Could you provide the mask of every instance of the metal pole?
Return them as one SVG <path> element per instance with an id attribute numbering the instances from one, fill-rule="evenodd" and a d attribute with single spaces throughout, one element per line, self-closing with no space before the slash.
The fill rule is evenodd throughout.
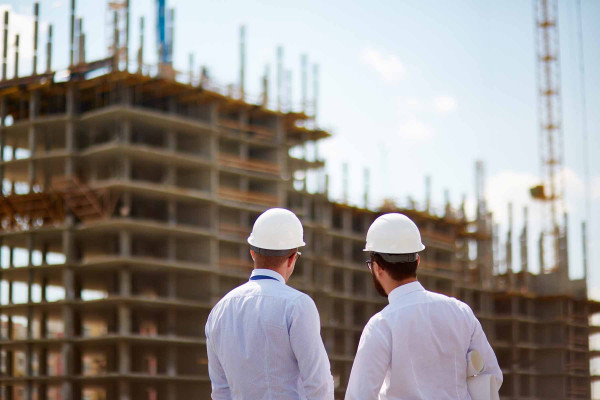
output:
<path id="1" fill-rule="evenodd" d="M 293 106 L 292 85 L 292 71 L 287 69 L 286 74 L 286 104 L 286 108 L 289 112 L 293 111 Z"/>
<path id="2" fill-rule="evenodd" d="M 70 50 L 70 66 L 73 66 L 74 62 L 74 47 L 75 25 L 75 0 L 71 0 L 70 19 L 70 44 L 69 42 Z"/>
<path id="3" fill-rule="evenodd" d="M 20 36 L 18 33 L 15 38 L 15 55 L 14 74 L 14 78 L 17 78 L 18 76 L 19 64 L 19 42 Z"/>
<path id="4" fill-rule="evenodd" d="M 79 46 L 80 48 L 80 63 L 85 63 L 85 38 L 86 36 L 83 32 L 80 36 L 79 40 L 80 42 Z"/>
<path id="5" fill-rule="evenodd" d="M 125 37 L 126 35 L 125 42 L 125 70 L 128 71 L 129 63 L 129 55 L 128 57 L 129 52 L 130 24 L 130 0 L 126 0 L 126 25 L 125 30 L 126 28 Z"/>
<path id="6" fill-rule="evenodd" d="M 140 43 L 138 53 L 138 73 L 142 74 L 143 70 L 143 58 L 144 38 L 144 16 L 140 17 Z"/>
<path id="7" fill-rule="evenodd" d="M 307 109 L 307 65 L 308 61 L 307 56 L 306 54 L 302 54 L 301 59 L 301 77 L 302 89 L 301 87 L 302 93 L 302 110 L 305 114 L 306 113 Z"/>
<path id="8" fill-rule="evenodd" d="M 8 32 L 9 16 L 9 12 L 5 10 L 4 17 L 4 26 L 3 43 L 3 47 L 2 70 L 2 80 L 6 80 L 7 76 L 7 66 L 8 44 Z"/>
<path id="9" fill-rule="evenodd" d="M 345 162 L 343 165 L 343 203 L 347 204 L 348 202 L 348 185 L 349 187 L 348 178 L 348 163 Z"/>
<path id="10" fill-rule="evenodd" d="M 509 287 L 511 290 L 514 289 L 514 284 L 512 252 L 512 243 L 513 221 L 513 208 L 512 203 L 509 202 L 508 207 L 508 228 L 506 240 L 505 255 L 506 266 L 509 282 Z"/>
<path id="11" fill-rule="evenodd" d="M 318 112 L 318 107 L 319 85 L 319 68 L 318 64 L 314 64 L 313 67 L 313 97 L 314 95 L 313 102 L 313 119 L 315 124 L 315 128 L 316 128 Z"/>
<path id="12" fill-rule="evenodd" d="M 194 61 L 194 57 L 193 53 L 190 53 L 189 56 L 189 82 L 191 86 L 193 83 L 193 79 Z"/>
<path id="13" fill-rule="evenodd" d="M 523 227 L 521 232 L 520 243 L 521 269 L 524 274 L 524 284 L 525 290 L 528 290 L 529 284 L 528 248 L 528 208 L 524 206 L 523 213 Z"/>
<path id="14" fill-rule="evenodd" d="M 171 67 L 173 63 L 174 36 L 174 28 L 175 16 L 175 12 L 174 8 L 170 8 L 170 16 L 169 21 L 170 19 L 169 32 L 169 45 L 168 62 Z"/>
<path id="15" fill-rule="evenodd" d="M 34 43 L 33 66 L 33 75 L 37 75 L 38 48 L 38 38 L 39 16 L 39 4 L 37 1 L 34 5 Z"/>
<path id="16" fill-rule="evenodd" d="M 83 35 L 83 25 L 82 18 L 78 18 L 77 21 L 77 27 L 78 39 L 77 60 L 78 64 L 80 64 L 84 62 L 84 56 L 83 58 L 84 53 L 82 37 Z"/>
<path id="17" fill-rule="evenodd" d="M 119 71 L 119 41 L 118 18 L 118 12 L 114 10 L 113 15 L 113 71 Z"/>
<path id="18" fill-rule="evenodd" d="M 282 91 L 283 69 L 283 47 L 279 46 L 277 49 L 277 106 L 277 110 L 281 112 L 282 100 Z"/>
<path id="19" fill-rule="evenodd" d="M 268 102 L 269 96 L 268 98 L 269 80 L 270 70 L 269 65 L 266 65 L 264 74 L 262 82 L 263 86 L 263 91 L 262 106 L 266 108 L 267 106 L 268 108 Z"/>
<path id="20" fill-rule="evenodd" d="M 51 72 L 51 68 L 52 48 L 52 33 L 53 29 L 52 25 L 49 25 L 48 32 L 47 46 L 46 63 L 46 72 L 49 73 Z"/>
<path id="21" fill-rule="evenodd" d="M 240 28 L 240 95 L 242 100 L 244 100 L 245 96 L 245 61 L 246 56 L 245 51 L 245 27 L 243 24 Z"/>

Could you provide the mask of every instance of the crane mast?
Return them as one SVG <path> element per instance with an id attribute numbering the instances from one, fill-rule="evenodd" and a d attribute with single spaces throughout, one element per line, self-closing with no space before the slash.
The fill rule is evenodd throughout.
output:
<path id="1" fill-rule="evenodd" d="M 534 0 L 537 77 L 539 129 L 540 165 L 542 182 L 530 190 L 532 198 L 541 201 L 543 209 L 543 228 L 540 240 L 540 267 L 542 272 L 550 272 L 558 269 L 560 257 L 560 215 L 564 210 L 564 175 L 562 171 L 563 162 L 562 103 L 561 97 L 559 35 L 558 24 L 558 0 Z"/>

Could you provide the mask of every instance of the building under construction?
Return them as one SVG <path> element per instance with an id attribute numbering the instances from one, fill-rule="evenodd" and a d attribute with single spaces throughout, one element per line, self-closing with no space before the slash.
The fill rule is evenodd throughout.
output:
<path id="1" fill-rule="evenodd" d="M 337 399 L 343 397 L 362 328 L 370 317 L 387 303 L 374 291 L 362 248 L 367 227 L 381 212 L 400 211 L 412 218 L 420 228 L 426 247 L 418 276 L 426 288 L 465 300 L 477 314 L 495 351 L 505 377 L 501 399 L 591 399 L 591 376 L 589 336 L 600 331 L 600 327 L 590 325 L 590 315 L 600 311 L 597 303 L 588 300 L 585 279 L 569 280 L 566 230 L 560 232 L 560 261 L 558 267 L 543 274 L 532 274 L 528 265 L 527 225 L 520 227 L 518 240 L 511 227 L 506 242 L 520 241 L 521 260 L 514 260 L 506 249 L 507 270 L 500 273 L 495 265 L 492 219 L 480 194 L 476 220 L 468 220 L 463 207 L 447 204 L 442 212 L 434 212 L 429 204 L 398 206 L 389 201 L 376 210 L 331 201 L 324 181 L 317 190 L 307 191 L 306 174 L 323 171 L 324 163 L 317 155 L 290 157 L 290 151 L 330 136 L 316 126 L 313 113 L 269 107 L 266 92 L 258 103 L 247 101 L 242 86 L 236 90 L 219 90 L 204 76 L 182 84 L 167 63 L 153 76 L 141 67 L 131 73 L 120 58 L 117 43 L 112 57 L 94 62 L 85 62 L 83 32 L 79 32 L 79 47 L 72 28 L 69 78 L 59 81 L 49 62 L 44 72 L 8 79 L 5 62 L 0 88 L 0 178 L 4 184 L 0 202 L 1 240 L 0 347 L 0 397 L 7 400 L 210 399 L 210 389 L 203 327 L 211 307 L 228 291 L 247 280 L 252 266 L 246 239 L 257 216 L 268 207 L 281 206 L 293 210 L 303 221 L 307 246 L 289 284 L 313 296 L 321 315 L 322 337 L 331 360 Z M 521 272 L 512 272 L 512 264 L 519 264 Z"/>

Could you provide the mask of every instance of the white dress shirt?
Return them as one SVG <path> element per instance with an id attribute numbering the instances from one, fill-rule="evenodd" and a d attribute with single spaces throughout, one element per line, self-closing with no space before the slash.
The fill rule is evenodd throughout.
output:
<path id="1" fill-rule="evenodd" d="M 252 276 L 267 276 L 276 279 L 251 280 L 233 290 L 217 303 L 210 313 L 206 326 L 207 349 L 209 364 L 209 373 L 212 384 L 212 400 L 234 399 L 259 400 L 292 400 L 333 399 L 334 390 L 329 361 L 320 334 L 320 321 L 317 309 L 312 299 L 307 295 L 286 285 L 283 277 L 276 272 L 266 269 L 254 269 Z"/>
<path id="2" fill-rule="evenodd" d="M 414 282 L 397 287 L 388 294 L 389 305 L 370 319 L 363 331 L 352 369 L 346 394 L 346 400 L 470 400 L 467 388 L 467 352 L 477 349 L 485 360 L 485 373 L 495 376 L 500 386 L 502 382 L 502 374 L 493 351 L 477 319 L 468 305 L 455 299 L 425 290 L 419 282 Z"/>

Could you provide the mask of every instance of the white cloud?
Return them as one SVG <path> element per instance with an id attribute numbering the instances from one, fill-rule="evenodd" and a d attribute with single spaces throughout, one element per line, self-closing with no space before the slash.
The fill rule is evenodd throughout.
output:
<path id="1" fill-rule="evenodd" d="M 516 205 L 526 205 L 531 203 L 529 189 L 539 183 L 539 178 L 532 174 L 508 170 L 494 175 L 488 178 L 485 183 L 486 187 L 485 194 L 489 207 L 494 213 L 494 219 L 498 222 L 506 223 L 508 217 L 508 203 L 512 203 Z M 521 212 L 515 209 L 514 212 Z"/>
<path id="2" fill-rule="evenodd" d="M 62 1 L 60 0 L 58 0 L 54 2 L 53 1 L 52 8 L 57 8 L 61 7 L 62 3 Z"/>
<path id="3" fill-rule="evenodd" d="M 415 112 L 433 114 L 431 113 L 442 114 L 447 114 L 452 112 L 457 109 L 458 104 L 457 100 L 452 96 L 448 95 L 440 95 L 432 98 L 424 98 L 417 96 L 399 98 L 397 102 L 401 112 Z"/>
<path id="4" fill-rule="evenodd" d="M 422 121 L 418 119 L 410 119 L 401 124 L 399 131 L 399 136 L 404 139 L 413 140 L 425 140 L 431 138 L 433 134 L 432 130 Z"/>
<path id="5" fill-rule="evenodd" d="M 445 95 L 441 95 L 433 98 L 433 107 L 438 113 L 445 114 L 455 110 L 457 106 L 457 100 L 451 96 Z"/>
<path id="6" fill-rule="evenodd" d="M 522 213 L 522 206 L 528 206 L 530 210 L 530 221 L 541 227 L 542 219 L 548 216 L 541 213 L 540 202 L 531 199 L 529 188 L 543 183 L 540 177 L 534 174 L 507 170 L 496 174 L 486 179 L 486 190 L 485 194 L 488 204 L 488 208 L 494 212 L 494 220 L 504 225 L 508 220 L 508 203 L 513 203 L 515 207 L 514 212 L 517 217 Z M 584 194 L 584 183 L 580 176 L 571 168 L 564 168 L 558 175 L 558 179 L 563 179 L 565 186 L 565 204 L 566 210 L 570 215 L 581 208 Z M 595 177 L 592 181 L 591 197 L 593 201 L 600 198 L 600 177 Z M 559 208 L 558 213 L 560 219 L 563 211 Z"/>
<path id="7" fill-rule="evenodd" d="M 373 48 L 367 48 L 362 52 L 361 57 L 362 61 L 368 65 L 380 75 L 383 80 L 390 83 L 398 82 L 405 74 L 405 67 L 401 60 L 396 55 L 389 53 L 385 53 Z"/>
<path id="8" fill-rule="evenodd" d="M 400 98 L 397 103 L 400 109 L 400 111 L 422 111 L 423 109 L 423 103 L 421 99 L 417 97 L 408 97 L 404 98 Z"/>

